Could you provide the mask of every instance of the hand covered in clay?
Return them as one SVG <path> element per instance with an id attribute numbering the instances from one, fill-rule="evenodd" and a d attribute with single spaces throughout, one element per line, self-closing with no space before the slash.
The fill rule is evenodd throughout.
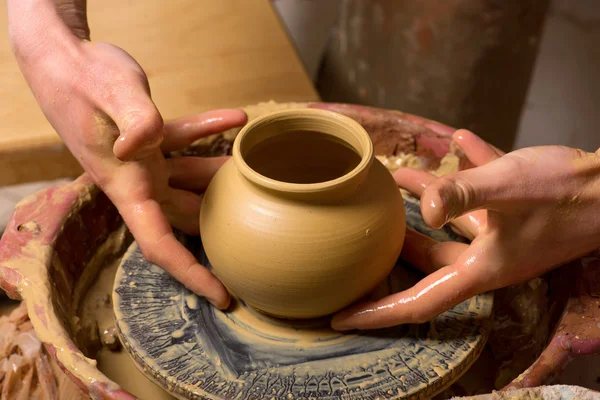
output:
<path id="1" fill-rule="evenodd" d="M 529 280 L 565 263 L 587 254 L 600 247 L 600 149 L 596 154 L 560 146 L 546 146 L 521 149 L 504 155 L 470 132 L 461 129 L 454 134 L 454 140 L 476 167 L 437 178 L 423 171 L 404 168 L 394 173 L 397 184 L 420 197 L 422 215 L 429 226 L 437 230 L 448 223 L 456 232 L 473 241 L 468 245 L 456 242 L 439 242 L 409 229 L 401 257 L 429 275 L 408 290 L 394 294 L 377 301 L 359 304 L 339 313 L 333 318 L 332 327 L 339 330 L 383 328 L 406 323 L 423 323 L 475 295 Z"/>
<path id="2" fill-rule="evenodd" d="M 223 162 L 220 158 L 202 160 L 188 157 L 165 159 L 164 153 L 186 146 L 198 138 L 244 124 L 247 116 L 241 110 L 218 110 L 164 124 L 161 116 L 151 98 L 149 85 L 144 72 L 134 59 L 118 47 L 109 44 L 90 42 L 85 12 L 85 0 L 8 0 L 9 30 L 12 46 L 22 71 L 44 114 L 86 171 L 115 204 L 148 260 L 162 267 L 191 290 L 205 297 L 219 308 L 228 307 L 229 296 L 225 288 L 215 276 L 199 264 L 195 258 L 174 236 L 171 225 L 189 234 L 198 234 L 201 197 L 194 192 L 203 190 L 214 173 Z"/>

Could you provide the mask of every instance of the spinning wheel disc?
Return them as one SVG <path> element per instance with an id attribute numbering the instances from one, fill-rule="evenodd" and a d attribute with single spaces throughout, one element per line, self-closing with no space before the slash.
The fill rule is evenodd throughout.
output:
<path id="1" fill-rule="evenodd" d="M 383 330 L 343 334 L 328 329 L 329 319 L 305 321 L 283 321 L 260 314 L 236 300 L 231 311 L 218 311 L 202 298 L 198 298 L 160 268 L 149 263 L 134 242 L 117 271 L 113 301 L 121 341 L 138 366 L 147 376 L 178 397 L 193 399 L 376 399 L 431 397 L 452 383 L 475 361 L 487 340 L 493 300 L 491 294 L 477 295 L 425 324 L 401 326 Z M 423 223 L 417 199 L 406 197 L 407 225 L 440 241 L 461 240 L 448 229 L 433 231 Z M 411 286 L 421 277 L 412 267 L 400 261 L 380 290 L 395 292 Z M 199 240 L 185 240 L 203 265 L 210 267 Z"/>

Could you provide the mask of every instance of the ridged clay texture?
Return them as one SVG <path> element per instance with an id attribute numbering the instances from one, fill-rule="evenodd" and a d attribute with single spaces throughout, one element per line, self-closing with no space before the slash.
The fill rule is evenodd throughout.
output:
<path id="1" fill-rule="evenodd" d="M 366 131 L 352 119 L 330 111 L 299 109 L 272 113 L 252 121 L 241 130 L 234 142 L 232 158 L 220 168 L 205 192 L 200 217 L 200 229 L 203 245 L 214 272 L 232 294 L 258 310 L 277 317 L 298 319 L 322 317 L 340 310 L 366 295 L 390 273 L 400 254 L 405 236 L 406 216 L 401 194 L 391 174 L 373 155 L 373 145 Z M 342 176 L 332 177 L 330 173 L 339 173 L 340 168 L 326 163 L 334 159 L 344 159 L 344 152 L 337 145 L 352 149 L 357 161 Z M 319 182 L 292 172 L 311 168 L 323 171 L 328 180 Z M 282 151 L 270 152 L 263 144 L 278 141 Z M 293 171 L 287 176 L 298 179 L 293 182 L 273 179 L 268 176 L 286 177 L 286 173 L 280 171 Z M 334 145 L 315 136 L 315 131 L 333 140 Z M 304 133 L 305 141 L 287 142 L 298 138 Z M 259 174 L 256 169 L 270 173 Z"/>

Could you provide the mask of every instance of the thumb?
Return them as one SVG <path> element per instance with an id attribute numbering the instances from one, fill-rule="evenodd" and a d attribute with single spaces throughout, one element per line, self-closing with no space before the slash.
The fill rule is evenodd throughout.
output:
<path id="1" fill-rule="evenodd" d="M 492 210 L 501 211 L 514 199 L 518 199 L 525 182 L 522 169 L 511 160 L 500 158 L 482 166 L 446 175 L 431 182 L 424 191 L 421 197 L 421 209 L 424 220 L 431 228 L 438 229 L 450 221 L 472 211 L 483 208 Z"/>
<path id="2" fill-rule="evenodd" d="M 127 94 L 117 95 L 111 99 L 111 104 L 106 107 L 105 112 L 116 123 L 120 134 L 113 146 L 113 151 L 116 157 L 122 161 L 129 161 L 142 159 L 160 149 L 163 138 L 163 120 L 157 108 L 151 99 L 147 89 L 143 87 L 133 89 L 134 94 Z"/>

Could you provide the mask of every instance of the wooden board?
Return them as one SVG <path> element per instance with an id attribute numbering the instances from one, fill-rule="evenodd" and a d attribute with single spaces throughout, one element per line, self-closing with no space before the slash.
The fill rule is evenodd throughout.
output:
<path id="1" fill-rule="evenodd" d="M 148 75 L 154 99 L 165 119 L 169 119 L 214 108 L 238 106 L 269 100 L 284 101 L 310 101 L 319 99 L 292 44 L 268 0 L 174 0 L 170 1 L 150 0 L 142 2 L 113 0 L 100 1 L 88 3 L 88 14 L 93 40 L 113 43 L 125 49 L 142 65 Z M 0 75 L 4 78 L 0 90 L 0 185 L 80 175 L 81 169 L 43 115 L 24 80 L 11 51 L 7 35 L 0 36 Z M 7 32 L 6 10 L 4 5 L 0 10 L 0 31 Z"/>

